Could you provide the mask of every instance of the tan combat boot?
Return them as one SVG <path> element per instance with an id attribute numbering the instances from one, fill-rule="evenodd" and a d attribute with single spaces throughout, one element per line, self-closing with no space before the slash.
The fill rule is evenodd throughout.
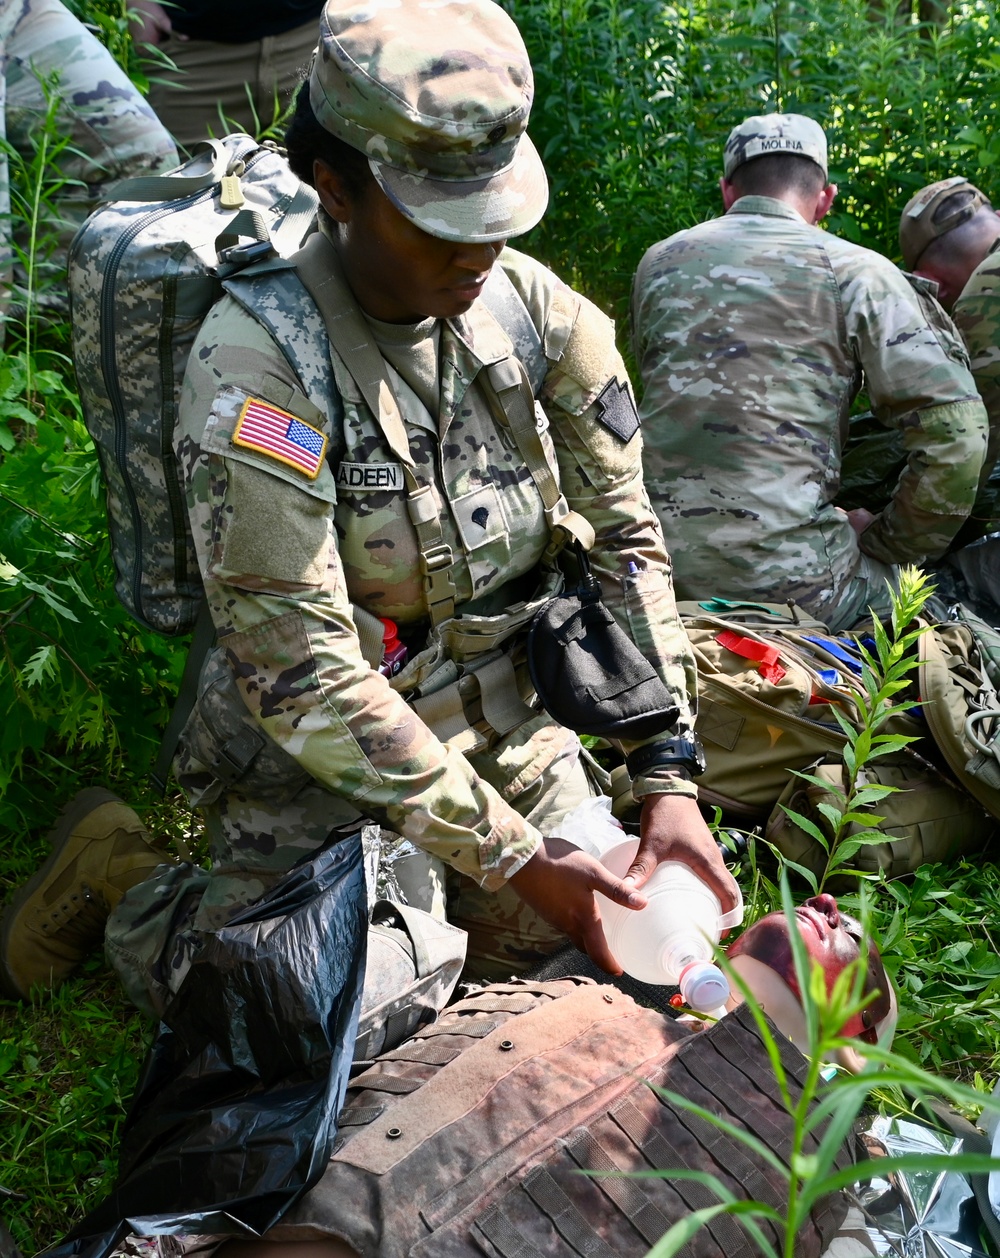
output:
<path id="1" fill-rule="evenodd" d="M 26 998 L 35 986 L 51 988 L 59 985 L 102 941 L 108 916 L 126 891 L 141 881 L 168 858 L 154 849 L 137 815 L 116 796 L 103 788 L 89 788 L 76 795 L 66 806 L 48 836 L 53 851 L 43 866 L 16 894 L 0 918 L 0 993 L 11 998 Z"/>

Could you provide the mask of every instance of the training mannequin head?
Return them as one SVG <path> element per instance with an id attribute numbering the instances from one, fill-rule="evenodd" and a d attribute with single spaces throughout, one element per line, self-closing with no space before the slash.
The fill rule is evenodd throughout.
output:
<path id="1" fill-rule="evenodd" d="M 728 949 L 729 962 L 774 1023 L 802 1050 L 807 1047 L 806 1025 L 792 948 L 789 922 L 783 912 L 771 913 L 754 924 Z M 810 961 L 820 965 L 828 994 L 845 968 L 861 959 L 862 931 L 858 921 L 839 911 L 836 900 L 826 893 L 808 900 L 793 912 Z M 869 942 L 862 994 L 875 996 L 863 1009 L 840 1028 L 840 1034 L 869 1044 L 889 1042 L 895 1023 L 896 1010 L 895 995 L 874 943 Z M 858 1054 L 850 1054 L 844 1064 L 856 1069 L 860 1062 Z M 737 992 L 732 999 L 733 1006 L 744 998 Z"/>

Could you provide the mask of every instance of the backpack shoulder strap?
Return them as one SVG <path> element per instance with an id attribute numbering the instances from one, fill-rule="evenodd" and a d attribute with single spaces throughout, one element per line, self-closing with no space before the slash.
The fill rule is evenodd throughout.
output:
<path id="1" fill-rule="evenodd" d="M 343 407 L 330 359 L 329 340 L 323 317 L 299 276 L 292 261 L 270 262 L 246 270 L 224 282 L 224 289 L 269 332 L 301 383 L 306 396 L 330 419 L 330 458 L 338 448 Z M 295 312 L 294 333 L 289 315 L 290 310 Z"/>
<path id="2" fill-rule="evenodd" d="M 542 338 L 513 282 L 501 265 L 495 265 L 481 293 L 481 299 L 512 341 L 517 356 L 524 366 L 534 397 L 538 396 L 548 371 L 548 363 L 544 353 Z"/>
<path id="3" fill-rule="evenodd" d="M 494 266 L 480 296 L 490 314 L 512 342 L 515 355 L 488 367 L 485 373 L 487 393 L 513 438 L 543 500 L 547 522 L 553 534 L 544 562 L 551 563 L 569 539 L 578 542 L 584 551 L 590 551 L 595 541 L 594 529 L 586 519 L 570 509 L 559 485 L 557 466 L 551 463 L 540 438 L 535 415 L 536 401 L 549 369 L 540 334 L 513 282 L 501 266 Z"/>

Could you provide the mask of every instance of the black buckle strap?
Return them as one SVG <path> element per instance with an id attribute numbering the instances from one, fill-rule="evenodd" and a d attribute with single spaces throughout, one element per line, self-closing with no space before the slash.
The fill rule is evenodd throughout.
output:
<path id="1" fill-rule="evenodd" d="M 229 785 L 241 779 L 246 773 L 253 761 L 265 745 L 265 739 L 262 733 L 249 726 L 244 726 L 240 731 L 221 746 L 217 755 L 211 766 L 212 773 L 219 780 Z"/>

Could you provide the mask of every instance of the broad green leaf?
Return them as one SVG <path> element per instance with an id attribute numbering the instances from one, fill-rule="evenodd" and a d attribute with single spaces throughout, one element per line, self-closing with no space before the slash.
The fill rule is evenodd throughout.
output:
<path id="1" fill-rule="evenodd" d="M 823 833 L 814 821 L 785 805 L 781 805 L 783 812 L 800 828 L 817 842 L 825 851 L 829 851 L 829 840 Z"/>
<path id="2" fill-rule="evenodd" d="M 22 679 L 27 686 L 36 686 L 55 675 L 58 669 L 58 653 L 56 647 L 50 644 L 45 644 L 36 650 L 28 659 L 21 671 Z"/>

